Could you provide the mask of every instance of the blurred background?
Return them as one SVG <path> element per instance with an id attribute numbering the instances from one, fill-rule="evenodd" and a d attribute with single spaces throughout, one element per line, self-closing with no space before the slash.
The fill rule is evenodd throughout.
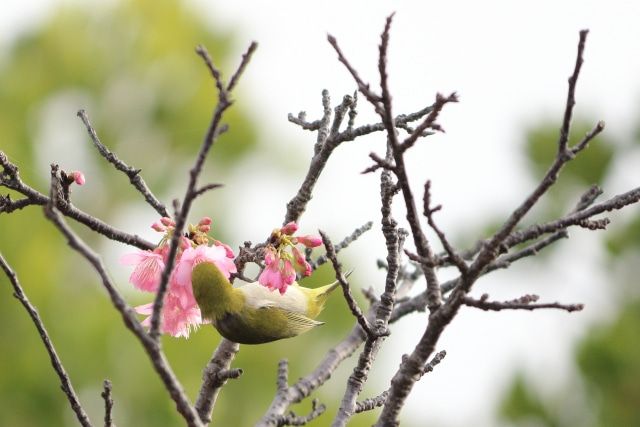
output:
<path id="1" fill-rule="evenodd" d="M 448 133 L 431 137 L 416 146 L 407 164 L 416 189 L 431 178 L 434 201 L 443 205 L 439 223 L 457 244 L 466 246 L 487 235 L 533 187 L 553 157 L 580 28 L 590 28 L 583 69 L 578 85 L 574 142 L 600 118 L 608 128 L 579 159 L 569 166 L 560 182 L 525 221 L 529 224 L 566 213 L 590 184 L 598 183 L 608 198 L 640 184 L 640 26 L 640 5 L 634 2 L 538 1 L 534 7 L 508 2 L 329 1 L 303 6 L 299 2 L 125 1 L 8 0 L 0 5 L 0 147 L 19 168 L 24 181 L 46 193 L 50 162 L 85 171 L 87 185 L 74 189 L 73 199 L 80 208 L 123 229 L 156 242 L 158 236 L 148 226 L 158 218 L 122 176 L 105 163 L 94 150 L 75 112 L 86 109 L 103 142 L 131 165 L 141 168 L 148 184 L 165 204 L 182 195 L 192 158 L 204 135 L 215 100 L 214 84 L 192 48 L 203 43 L 227 77 L 252 39 L 261 43 L 235 94 L 236 103 L 227 116 L 231 130 L 218 141 L 207 164 L 206 179 L 226 185 L 202 198 L 193 211 L 192 223 L 205 214 L 214 218 L 213 235 L 236 248 L 246 240 L 261 241 L 283 220 L 286 204 L 300 184 L 316 137 L 287 122 L 287 114 L 305 110 L 312 121 L 321 115 L 320 90 L 329 89 L 334 105 L 356 88 L 325 39 L 327 32 L 335 35 L 361 76 L 375 85 L 377 46 L 386 15 L 395 11 L 389 58 L 395 113 L 409 113 L 432 103 L 436 92 L 458 91 L 462 102 L 447 107 L 439 120 Z M 448 350 L 446 360 L 418 383 L 403 413 L 402 426 L 640 426 L 639 291 L 640 207 L 611 215 L 613 222 L 605 233 L 571 229 L 571 237 L 536 257 L 481 279 L 474 291 L 501 301 L 536 292 L 543 300 L 587 304 L 584 312 L 487 313 L 464 309 L 442 336 L 438 349 Z M 107 377 L 113 382 L 117 426 L 170 426 L 182 424 L 139 344 L 124 327 L 92 271 L 43 217 L 38 207 L 0 216 L 0 250 L 18 273 L 26 293 L 39 310 L 85 407 L 96 423 L 102 418 L 101 383 Z M 299 227 L 306 234 L 323 228 L 335 242 L 371 219 L 375 228 L 341 254 L 344 264 L 354 268 L 353 286 L 383 289 L 383 273 L 374 266 L 385 250 L 379 230 L 378 177 L 358 173 L 369 166 L 368 152 L 384 153 L 384 137 L 375 135 L 342 145 L 330 160 Z M 0 281 L 0 426 L 68 426 L 76 423 L 32 324 L 3 276 Z M 309 372 L 329 348 L 347 334 L 353 322 L 341 298 L 333 297 L 322 317 L 328 324 L 299 338 L 256 347 L 243 346 L 234 363 L 245 375 L 225 386 L 214 412 L 214 425 L 252 425 L 266 409 L 274 393 L 277 360 L 288 357 L 292 381 Z M 186 339 L 163 338 L 168 358 L 192 399 L 197 393 L 202 370 L 220 338 L 207 326 Z M 412 350 L 425 323 L 425 314 L 414 314 L 397 323 L 378 358 L 362 398 L 376 395 L 385 389 L 403 354 Z M 119 256 L 132 250 L 72 225 L 102 255 L 131 306 L 149 302 L 151 296 L 133 290 L 127 282 L 130 269 L 119 264 Z M 336 410 L 355 360 L 347 361 L 316 396 L 328 406 L 327 414 L 309 425 L 328 425 Z M 371 109 L 360 101 L 359 124 L 377 121 Z M 324 268 L 306 282 L 312 286 L 328 282 L 332 273 Z M 354 417 L 351 426 L 372 425 L 376 411 Z M 307 402 L 292 408 L 302 414 L 311 408 Z M 395 216 L 402 223 L 403 211 L 397 202 Z"/>

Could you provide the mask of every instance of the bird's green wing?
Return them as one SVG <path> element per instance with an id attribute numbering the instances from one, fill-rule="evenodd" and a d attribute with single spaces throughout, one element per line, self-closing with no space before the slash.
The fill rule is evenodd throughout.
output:
<path id="1" fill-rule="evenodd" d="M 322 323 L 309 318 L 303 314 L 280 308 L 270 305 L 257 309 L 246 309 L 238 313 L 228 313 L 214 324 L 217 330 L 226 338 L 232 341 L 244 344 L 256 344 L 274 341 L 299 335 Z"/>
<path id="2" fill-rule="evenodd" d="M 313 327 L 324 324 L 324 322 L 317 321 L 310 318 L 301 313 L 291 311 L 287 310 L 281 310 L 284 314 L 288 321 L 290 326 L 293 330 L 297 331 L 297 334 L 305 332 Z"/>

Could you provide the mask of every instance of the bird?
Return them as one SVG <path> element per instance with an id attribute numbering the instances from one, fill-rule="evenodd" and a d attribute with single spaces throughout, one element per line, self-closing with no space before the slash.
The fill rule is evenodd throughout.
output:
<path id="1" fill-rule="evenodd" d="M 331 292 L 339 286 L 339 281 L 317 288 L 309 288 L 301 286 L 296 282 L 290 285 L 284 294 L 270 290 L 256 281 L 240 287 L 233 287 L 229 280 L 215 264 L 210 262 L 202 262 L 193 267 L 191 279 L 194 297 L 200 309 L 203 320 L 209 320 L 219 333 L 228 340 L 242 344 L 261 344 L 296 336 L 324 323 L 315 320 L 322 310 Z"/>

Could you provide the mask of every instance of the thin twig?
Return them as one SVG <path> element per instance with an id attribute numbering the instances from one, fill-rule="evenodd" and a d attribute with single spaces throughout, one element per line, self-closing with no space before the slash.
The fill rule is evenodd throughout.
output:
<path id="1" fill-rule="evenodd" d="M 437 276 L 434 269 L 434 255 L 427 239 L 422 230 L 419 220 L 403 157 L 405 151 L 398 139 L 392 109 L 391 96 L 388 86 L 388 78 L 386 65 L 390 26 L 393 18 L 393 14 L 387 18 L 384 30 L 381 37 L 378 66 L 380 75 L 381 96 L 376 94 L 370 89 L 369 85 L 364 83 L 356 71 L 343 54 L 334 36 L 329 36 L 329 41 L 338 55 L 340 62 L 344 64 L 356 82 L 359 90 L 374 107 L 381 118 L 386 130 L 388 142 L 392 148 L 395 162 L 394 172 L 398 180 L 398 186 L 402 191 L 406 209 L 406 216 L 409 223 L 416 248 L 420 257 L 425 262 L 421 263 L 427 283 L 430 310 L 436 310 L 441 304 L 441 294 Z M 455 93 L 446 98 L 440 95 L 436 96 L 436 105 L 455 101 Z M 436 118 L 441 106 L 432 110 L 435 114 L 424 120 L 431 124 Z M 421 132 L 427 128 L 419 126 Z"/>
<path id="2" fill-rule="evenodd" d="M 376 408 L 381 407 L 385 402 L 388 395 L 388 391 L 386 390 L 378 396 L 372 398 L 368 398 L 360 402 L 357 402 L 355 409 L 355 413 L 359 413 L 372 410 Z"/>
<path id="3" fill-rule="evenodd" d="M 539 296 L 535 295 L 526 295 L 514 300 L 501 302 L 495 301 L 488 301 L 488 294 L 483 294 L 480 299 L 475 299 L 467 296 L 463 300 L 463 304 L 469 306 L 481 309 L 485 311 L 499 311 L 507 309 L 518 310 L 527 310 L 532 311 L 538 309 L 558 309 L 568 311 L 566 312 L 580 311 L 584 308 L 584 304 L 564 304 L 556 302 L 552 303 L 535 303 L 539 300 Z"/>
<path id="4" fill-rule="evenodd" d="M 575 91 L 576 85 L 583 61 L 583 57 L 586 39 L 589 30 L 580 30 L 579 37 L 578 49 L 575 62 L 574 70 L 568 81 L 569 87 L 567 93 L 567 97 L 563 119 L 558 142 L 558 156 L 565 156 L 568 151 L 567 147 L 574 105 L 575 105 Z"/>
<path id="5" fill-rule="evenodd" d="M 95 130 L 91 124 L 85 109 L 82 109 L 77 112 L 77 116 L 81 119 L 84 124 L 91 139 L 101 155 L 118 170 L 124 173 L 129 179 L 132 185 L 142 194 L 149 205 L 152 206 L 161 217 L 168 217 L 169 214 L 165 206 L 156 198 L 140 175 L 141 169 L 137 169 L 129 166 L 118 158 L 115 153 L 111 152 L 100 140 Z"/>
<path id="6" fill-rule="evenodd" d="M 448 256 L 450 261 L 456 266 L 461 274 L 465 275 L 468 269 L 468 267 L 466 263 L 449 242 L 445 234 L 437 225 L 432 215 L 437 211 L 441 209 L 441 205 L 431 208 L 431 195 L 430 191 L 431 181 L 427 180 L 424 187 L 423 206 L 423 213 L 426 217 L 429 225 L 436 233 Z"/>
<path id="7" fill-rule="evenodd" d="M 193 202 L 197 196 L 197 181 L 202 171 L 205 160 L 211 148 L 224 128 L 221 123 L 223 115 L 232 103 L 229 97 L 229 92 L 225 87 L 219 72 L 213 63 L 208 53 L 204 47 L 198 45 L 196 52 L 202 57 L 214 78 L 218 89 L 218 101 L 213 113 L 209 126 L 195 161 L 189 173 L 189 181 L 184 196 L 180 205 L 180 209 L 175 218 L 175 225 L 174 232 L 170 241 L 165 268 L 162 273 L 160 283 L 153 304 L 153 311 L 151 317 L 149 335 L 157 341 L 160 335 L 160 317 L 164 303 L 164 298 L 167 292 L 169 280 L 174 264 L 181 236 Z M 250 45 L 239 66 L 235 72 L 229 85 L 229 90 L 235 88 L 235 82 L 245 68 L 256 46 L 255 42 Z"/>
<path id="8" fill-rule="evenodd" d="M 364 233 L 368 231 L 372 228 L 373 222 L 369 221 L 368 222 L 354 230 L 351 234 L 344 238 L 341 242 L 334 246 L 335 251 L 337 255 L 341 250 L 342 250 L 348 247 L 352 243 L 359 239 Z M 310 264 L 314 270 L 328 261 L 327 255 L 320 255 L 315 261 Z"/>
<path id="9" fill-rule="evenodd" d="M 112 427 L 113 423 L 112 414 L 114 402 L 112 396 L 112 385 L 110 380 L 106 379 L 103 382 L 103 391 L 101 394 L 105 404 L 104 423 L 104 427 Z"/>
<path id="10" fill-rule="evenodd" d="M 322 240 L 327 252 L 327 256 L 332 263 L 335 272 L 335 276 L 342 288 L 345 299 L 350 310 L 359 324 L 368 336 L 375 336 L 376 334 L 362 312 L 354 298 L 351 292 L 349 284 L 343 274 L 332 243 L 328 236 L 323 231 L 319 230 Z"/>
<path id="11" fill-rule="evenodd" d="M 469 269 L 471 278 L 465 285 L 467 292 L 473 282 L 473 277 L 478 275 L 482 270 L 498 256 L 498 249 L 506 240 L 520 221 L 538 201 L 541 197 L 557 180 L 560 172 L 564 165 L 574 157 L 567 148 L 567 143 L 573 109 L 575 102 L 575 86 L 583 59 L 584 45 L 588 31 L 581 30 L 576 61 L 576 66 L 572 75 L 569 80 L 569 87 L 563 122 L 558 142 L 558 153 L 552 165 L 538 185 L 534 190 L 512 213 L 502 226 L 482 249 Z M 599 122 L 593 130 L 584 139 L 589 141 L 604 129 L 604 122 Z"/>
<path id="12" fill-rule="evenodd" d="M 91 427 L 91 423 L 77 396 L 70 379 L 59 357 L 37 310 L 31 303 L 27 297 L 18 279 L 17 275 L 9 265 L 0 252 L 0 266 L 13 286 L 13 296 L 18 299 L 29 315 L 40 336 L 49 356 L 51 364 L 60 379 L 61 387 L 66 396 L 68 401 L 80 424 L 85 427 Z"/>
<path id="13" fill-rule="evenodd" d="M 300 426 L 308 424 L 311 421 L 315 419 L 324 413 L 326 409 L 326 405 L 319 403 L 318 399 L 313 399 L 312 404 L 312 411 L 308 415 L 304 416 L 297 416 L 293 411 L 288 414 L 277 417 L 276 422 L 276 426 Z"/>
<path id="14" fill-rule="evenodd" d="M 203 186 L 194 191 L 194 197 L 198 197 L 211 190 L 212 190 L 223 187 L 225 185 L 221 184 L 215 183 L 211 183 Z"/>
<path id="15" fill-rule="evenodd" d="M 152 249 L 156 246 L 138 236 L 121 231 L 95 217 L 80 210 L 66 200 L 58 199 L 56 208 L 63 214 L 86 226 L 92 230 L 112 240 L 120 242 L 143 249 Z M 18 201 L 25 206 L 30 205 L 35 205 L 44 206 L 50 202 L 50 198 L 24 183 L 19 176 L 19 171 L 17 166 L 8 160 L 8 157 L 0 150 L 0 165 L 4 169 L 0 176 L 0 184 L 25 196 L 31 202 Z"/>
<path id="16" fill-rule="evenodd" d="M 314 131 L 320 129 L 322 123 L 321 120 L 316 120 L 312 122 L 306 121 L 306 112 L 302 111 L 298 113 L 298 116 L 294 116 L 290 112 L 288 115 L 288 120 L 292 123 L 296 124 L 305 130 Z"/>
<path id="17" fill-rule="evenodd" d="M 427 373 L 432 372 L 437 365 L 445 358 L 446 354 L 447 354 L 445 350 L 442 350 L 434 355 L 434 356 L 430 362 L 428 362 L 423 371 L 423 375 Z"/>
<path id="18" fill-rule="evenodd" d="M 258 42 L 252 41 L 249 46 L 245 52 L 242 56 L 241 61 L 239 65 L 229 81 L 226 91 L 232 92 L 239 80 L 239 79 L 244 72 L 250 61 L 258 46 Z"/>

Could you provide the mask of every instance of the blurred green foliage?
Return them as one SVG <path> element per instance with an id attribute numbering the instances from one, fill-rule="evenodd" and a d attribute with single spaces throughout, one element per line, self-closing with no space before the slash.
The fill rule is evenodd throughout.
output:
<path id="1" fill-rule="evenodd" d="M 205 45 L 221 70 L 230 70 L 240 59 L 230 54 L 230 36 L 216 33 L 180 1 L 131 0 L 90 7 L 65 7 L 56 11 L 38 27 L 16 39 L 0 66 L 0 148 L 19 166 L 23 181 L 47 193 L 48 162 L 59 162 L 62 167 L 87 171 L 87 184 L 73 194 L 80 207 L 108 222 L 133 206 L 146 206 L 124 176 L 101 159 L 92 147 L 81 122 L 75 116 L 78 109 L 85 107 L 102 141 L 130 165 L 143 168 L 144 179 L 162 200 L 169 200 L 176 180 L 185 180 L 188 167 L 202 139 L 214 107 L 215 91 L 210 75 L 193 50 L 197 44 Z M 112 380 L 117 426 L 173 426 L 182 424 L 173 404 L 136 340 L 123 326 L 94 273 L 44 218 L 40 208 L 31 207 L 0 217 L 0 250 L 16 271 L 28 296 L 39 310 L 76 389 L 92 420 L 99 425 L 104 407 L 100 395 L 103 378 Z M 75 421 L 34 327 L 22 307 L 12 297 L 8 281 L 0 276 L 0 399 L 0 426 L 75 426 Z M 274 394 L 277 363 L 282 357 L 290 360 L 290 377 L 293 382 L 317 364 L 329 347 L 348 333 L 354 321 L 338 298 L 331 298 L 321 319 L 330 320 L 327 325 L 298 338 L 260 346 L 243 346 L 233 366 L 243 368 L 244 376 L 229 383 L 222 392 L 213 415 L 216 426 L 251 426 L 268 406 Z M 201 372 L 220 339 L 212 328 L 205 326 L 186 340 L 167 337 L 162 341 L 174 370 L 193 400 L 201 383 Z M 210 162 L 219 173 L 232 168 L 256 146 L 256 133 L 239 100 L 226 117 L 231 129 L 215 146 Z M 328 406 L 328 413 L 316 425 L 324 425 L 336 411 L 350 367 L 345 366 L 317 397 Z M 114 244 L 72 223 L 93 246 L 111 252 Z M 228 237 L 215 226 L 233 218 L 219 203 L 215 209 L 213 234 L 223 240 Z M 121 287 L 132 306 L 149 301 L 151 296 L 135 293 L 123 282 Z M 323 268 L 307 283 L 316 286 L 332 280 L 329 268 Z M 352 425 L 371 425 L 373 414 L 356 416 Z M 152 223 L 158 215 L 148 207 L 143 223 Z M 305 415 L 311 404 L 306 402 L 293 408 Z M 114 263 L 113 270 L 126 268 Z"/>
<path id="2" fill-rule="evenodd" d="M 625 223 L 613 225 L 611 230 L 602 241 L 608 253 L 611 292 L 620 298 L 620 308 L 612 321 L 594 326 L 577 345 L 575 359 L 579 378 L 574 378 L 559 391 L 542 393 L 519 372 L 514 376 L 499 408 L 499 414 L 502 419 L 519 426 L 575 427 L 640 427 L 640 342 L 637 338 L 640 324 L 640 301 L 634 293 L 628 291 L 637 288 L 638 263 L 628 261 L 637 258 L 640 251 L 640 217 L 636 216 Z M 591 143 L 590 147 L 565 169 L 551 200 L 560 207 L 547 206 L 549 211 L 557 213 L 565 212 L 574 201 L 563 198 L 571 189 L 582 188 L 605 181 L 610 171 L 609 166 L 615 161 L 612 142 L 599 138 Z M 542 125 L 529 131 L 526 150 L 536 175 L 541 175 L 555 157 L 557 130 L 550 126 Z M 615 156 L 626 157 L 634 148 L 632 143 L 617 148 Z M 577 124 L 575 135 L 583 135 L 590 127 Z M 615 268 L 622 263 L 626 264 L 624 269 Z M 624 251 L 628 256 L 620 256 Z"/>
<path id="3" fill-rule="evenodd" d="M 598 426 L 640 426 L 640 411 L 638 410 L 640 402 L 640 343 L 638 339 L 638 327 L 640 323 L 640 301 L 634 300 L 625 305 L 617 317 L 611 324 L 598 326 L 581 342 L 577 354 L 577 362 L 586 384 L 588 394 L 598 408 Z"/>

